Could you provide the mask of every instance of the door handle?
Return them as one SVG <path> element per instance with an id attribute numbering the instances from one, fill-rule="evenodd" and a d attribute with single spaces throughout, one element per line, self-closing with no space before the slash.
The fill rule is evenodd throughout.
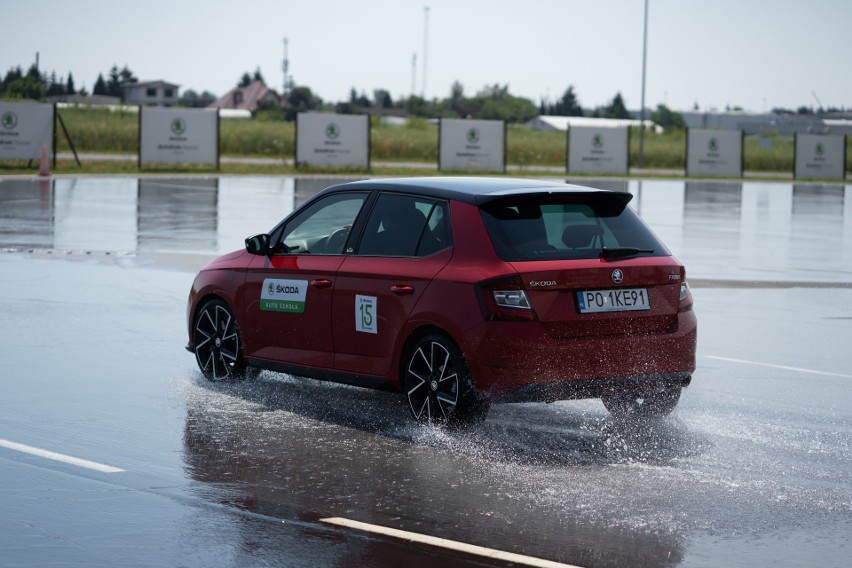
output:
<path id="1" fill-rule="evenodd" d="M 332 286 L 332 281 L 327 279 L 316 279 L 311 281 L 311 286 L 318 288 L 327 288 Z"/>
<path id="2" fill-rule="evenodd" d="M 415 290 L 413 286 L 405 285 L 391 285 L 391 291 L 396 294 L 401 295 L 408 295 L 413 294 Z"/>

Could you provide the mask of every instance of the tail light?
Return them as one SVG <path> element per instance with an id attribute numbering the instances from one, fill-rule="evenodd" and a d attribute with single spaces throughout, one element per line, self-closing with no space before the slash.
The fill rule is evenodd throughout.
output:
<path id="1" fill-rule="evenodd" d="M 486 320 L 493 321 L 533 321 L 537 319 L 535 312 L 524 289 L 520 278 L 505 278 L 480 284 L 479 289 L 483 313 Z"/>
<path id="2" fill-rule="evenodd" d="M 679 299 L 681 302 L 686 299 L 689 295 L 689 287 L 687 283 L 682 281 L 680 289 Z"/>
<path id="3" fill-rule="evenodd" d="M 689 286 L 686 280 L 685 269 L 681 267 L 681 280 L 679 296 L 679 306 L 678 311 L 682 312 L 691 310 L 693 306 L 693 301 L 689 287 Z"/>

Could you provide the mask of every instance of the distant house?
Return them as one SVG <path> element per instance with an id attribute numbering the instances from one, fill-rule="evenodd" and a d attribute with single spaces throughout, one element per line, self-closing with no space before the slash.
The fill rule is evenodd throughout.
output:
<path id="1" fill-rule="evenodd" d="M 179 97 L 178 94 L 179 85 L 160 80 L 139 82 L 141 81 L 132 80 L 123 84 L 124 100 L 126 104 L 137 104 L 147 106 L 161 106 L 168 107 L 177 105 Z"/>
<path id="2" fill-rule="evenodd" d="M 210 104 L 207 108 L 218 109 L 232 109 L 245 110 L 254 112 L 261 108 L 274 107 L 281 105 L 281 97 L 274 91 L 268 88 L 262 80 L 256 80 L 245 87 L 236 87 L 214 102 Z"/>

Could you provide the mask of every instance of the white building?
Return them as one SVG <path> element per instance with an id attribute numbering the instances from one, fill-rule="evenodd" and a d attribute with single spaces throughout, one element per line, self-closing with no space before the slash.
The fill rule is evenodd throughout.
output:
<path id="1" fill-rule="evenodd" d="M 160 80 L 143 82 L 135 81 L 131 81 L 123 84 L 124 100 L 126 104 L 136 104 L 148 106 L 158 106 L 169 107 L 177 105 L 179 97 L 178 93 L 179 85 Z"/>
<path id="2" fill-rule="evenodd" d="M 569 127 L 615 128 L 638 127 L 643 123 L 639 120 L 629 119 L 595 118 L 591 117 L 575 116 L 561 116 L 541 115 L 525 123 L 527 127 L 534 130 L 554 130 L 567 131 Z M 649 120 L 644 120 L 645 129 L 653 130 L 657 133 L 663 133 L 663 128 Z"/>

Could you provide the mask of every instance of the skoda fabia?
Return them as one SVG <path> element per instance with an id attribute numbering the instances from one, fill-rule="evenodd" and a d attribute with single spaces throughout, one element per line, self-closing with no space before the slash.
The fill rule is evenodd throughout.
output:
<path id="1" fill-rule="evenodd" d="M 697 325 L 684 268 L 629 207 L 632 194 L 543 181 L 477 178 L 412 178 L 371 180 L 335 185 L 322 191 L 267 232 L 247 238 L 245 249 L 221 256 L 202 269 L 194 281 L 188 301 L 188 345 L 204 375 L 211 380 L 234 380 L 264 369 L 301 376 L 400 391 L 414 419 L 437 424 L 462 424 L 484 419 L 491 402 L 550 401 L 598 397 L 615 417 L 660 417 L 671 412 L 694 372 Z"/>

